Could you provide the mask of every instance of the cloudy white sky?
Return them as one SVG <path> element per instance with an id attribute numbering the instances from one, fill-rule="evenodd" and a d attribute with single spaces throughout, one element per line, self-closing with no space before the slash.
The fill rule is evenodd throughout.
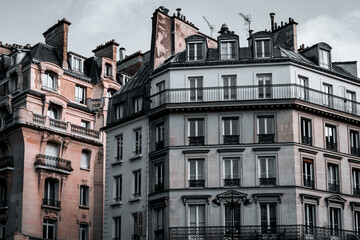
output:
<path id="1" fill-rule="evenodd" d="M 339 0 L 304 0 L 300 1 L 278 0 L 254 0 L 250 1 L 238 0 L 176 0 L 64 0 L 60 1 L 38 0 L 25 1 L 21 0 L 1 0 L 0 29 L 0 39 L 3 43 L 34 44 L 44 41 L 42 33 L 59 20 L 65 17 L 71 22 L 69 37 L 69 50 L 88 57 L 93 55 L 92 51 L 98 45 L 114 38 L 121 46 L 126 48 L 126 55 L 139 50 L 145 51 L 150 48 L 151 26 L 151 17 L 154 10 L 162 5 L 170 10 L 169 14 L 174 13 L 176 8 L 181 8 L 183 13 L 189 21 L 193 22 L 203 33 L 209 34 L 209 28 L 203 18 L 204 15 L 216 28 L 215 37 L 222 24 L 225 23 L 240 36 L 241 45 L 246 46 L 246 38 L 247 34 L 242 18 L 237 14 L 241 12 L 252 15 L 252 30 L 258 31 L 270 28 L 269 12 L 274 12 L 276 22 L 287 21 L 290 16 L 298 22 L 298 45 L 303 44 L 310 46 L 318 42 L 326 42 L 333 47 L 332 57 L 334 61 L 349 61 L 356 60 L 360 62 L 360 0 L 337 1 Z"/>

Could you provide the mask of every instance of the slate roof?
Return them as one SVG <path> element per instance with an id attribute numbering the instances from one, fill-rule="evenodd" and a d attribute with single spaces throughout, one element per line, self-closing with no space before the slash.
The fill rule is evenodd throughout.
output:
<path id="1" fill-rule="evenodd" d="M 61 66 L 60 61 L 60 59 L 57 53 L 55 48 L 51 46 L 42 43 L 38 43 L 30 49 L 30 51 L 27 55 L 23 60 L 22 62 L 25 62 L 30 59 L 33 60 L 50 62 L 55 64 L 59 66 Z"/>

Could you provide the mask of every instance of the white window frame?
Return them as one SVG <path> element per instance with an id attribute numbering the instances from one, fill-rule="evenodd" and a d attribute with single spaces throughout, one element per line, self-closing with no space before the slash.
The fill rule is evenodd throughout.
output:
<path id="1" fill-rule="evenodd" d="M 111 77 L 113 76 L 112 71 L 112 65 L 108 63 L 105 63 L 105 67 L 104 76 L 107 77 Z"/>
<path id="2" fill-rule="evenodd" d="M 275 224 L 277 227 L 278 219 L 278 204 L 274 202 L 262 202 L 259 204 L 260 216 L 260 224 L 262 228 L 262 221 L 261 208 L 262 206 L 266 206 L 266 223 L 267 229 L 271 229 L 271 211 L 270 207 L 273 206 L 275 206 Z"/>
<path id="3" fill-rule="evenodd" d="M 234 40 L 225 40 L 220 42 L 221 52 L 221 60 L 231 60 L 236 58 L 236 41 Z"/>
<path id="4" fill-rule="evenodd" d="M 232 214 L 234 218 L 234 228 L 236 228 L 235 231 L 238 230 L 241 225 L 241 206 L 240 204 L 236 204 L 234 208 L 234 209 L 233 213 L 231 207 L 229 204 L 224 204 L 224 226 L 228 228 L 231 227 L 232 227 Z M 237 213 L 239 217 L 240 218 L 236 219 L 236 211 L 238 211 L 238 213 Z M 231 208 L 229 209 L 230 214 L 227 214 L 227 208 Z M 227 220 L 227 218 L 230 218 L 230 220 Z"/>
<path id="5" fill-rule="evenodd" d="M 134 144 L 135 142 L 134 149 L 134 155 L 138 155 L 142 154 L 142 129 L 140 128 L 134 130 Z"/>
<path id="6" fill-rule="evenodd" d="M 88 233 L 88 229 L 89 225 L 87 224 L 80 224 L 79 227 L 79 239 L 82 240 L 88 240 L 89 238 Z"/>
<path id="7" fill-rule="evenodd" d="M 258 92 L 258 98 L 261 99 L 271 99 L 272 97 L 272 74 L 257 74 Z"/>
<path id="8" fill-rule="evenodd" d="M 328 107 L 332 107 L 333 103 L 333 96 L 332 98 L 333 90 L 333 86 L 329 84 L 325 83 L 323 83 L 323 93 L 324 93 L 323 97 L 324 101 L 323 99 L 323 104 Z"/>
<path id="9" fill-rule="evenodd" d="M 189 42 L 187 43 L 188 47 L 187 54 L 188 58 L 187 56 L 188 61 L 199 61 L 203 60 L 205 54 L 204 53 L 204 49 L 203 44 L 205 44 L 201 41 L 196 41 L 192 42 Z M 194 56 L 191 56 L 190 53 L 190 46 L 193 45 L 194 47 Z M 202 56 L 198 56 L 198 50 L 199 46 L 201 48 Z M 195 59 L 190 59 L 193 57 Z"/>
<path id="10" fill-rule="evenodd" d="M 122 200 L 122 175 L 117 175 L 119 176 L 114 176 L 114 202 L 121 202 Z"/>
<path id="11" fill-rule="evenodd" d="M 134 113 L 136 113 L 142 111 L 143 105 L 143 97 L 138 97 L 134 99 Z"/>
<path id="12" fill-rule="evenodd" d="M 346 111 L 350 113 L 356 113 L 356 102 L 355 104 L 356 98 L 356 93 L 352 91 L 348 90 L 346 92 L 346 100 L 347 98 L 346 105 Z"/>
<path id="13" fill-rule="evenodd" d="M 43 238 L 46 239 L 50 239 L 52 238 L 49 238 L 49 228 L 52 227 L 53 227 L 53 237 L 52 239 L 56 239 L 57 237 L 57 221 L 52 219 L 43 219 L 43 228 L 47 229 L 44 231 L 43 229 Z M 45 237 L 44 235 L 45 232 Z"/>
<path id="14" fill-rule="evenodd" d="M 161 81 L 163 82 L 160 82 L 156 84 L 158 95 L 158 99 L 159 105 L 161 105 L 165 103 L 165 81 Z"/>
<path id="15" fill-rule="evenodd" d="M 75 90 L 75 101 L 78 103 L 82 104 L 86 104 L 86 87 L 80 85 L 76 85 Z"/>
<path id="16" fill-rule="evenodd" d="M 205 119 L 203 118 L 189 118 L 188 121 L 188 137 L 205 137 Z M 194 128 L 195 135 L 191 135 L 191 126 L 190 122 L 192 121 L 195 121 L 195 130 Z M 203 135 L 199 135 L 199 127 L 202 122 L 203 125 L 204 133 Z"/>
<path id="17" fill-rule="evenodd" d="M 319 52 L 319 66 L 323 68 L 330 69 L 331 65 L 330 58 L 330 52 L 328 50 L 322 49 L 320 47 Z"/>
<path id="18" fill-rule="evenodd" d="M 55 74 L 51 72 L 46 72 L 42 77 L 42 87 L 48 90 L 51 90 L 56 91 L 57 89 L 57 78 L 56 74 Z"/>
<path id="19" fill-rule="evenodd" d="M 165 167 L 165 166 L 164 162 L 160 163 L 159 163 L 155 165 L 155 184 L 157 185 L 162 184 L 164 188 L 164 177 L 165 171 L 164 173 Z"/>
<path id="20" fill-rule="evenodd" d="M 303 180 L 303 184 L 305 187 L 305 182 L 304 184 L 305 179 L 308 180 L 313 181 L 314 183 L 314 188 L 315 186 L 315 181 L 314 176 L 315 178 L 314 171 L 314 160 L 309 158 L 304 157 L 302 161 L 303 165 L 302 170 L 303 168 L 303 174 L 302 172 Z M 311 162 L 311 163 L 309 162 L 310 160 Z M 307 185 L 306 187 L 308 187 Z"/>
<path id="21" fill-rule="evenodd" d="M 310 146 L 314 145 L 313 144 L 312 133 L 312 119 L 306 118 L 307 117 L 302 117 L 300 118 L 301 126 L 301 137 L 300 142 L 304 144 L 304 142 L 302 138 L 303 137 L 311 138 Z"/>
<path id="22" fill-rule="evenodd" d="M 84 59 L 77 57 L 72 55 L 72 69 L 76 71 L 78 71 L 82 73 L 83 73 Z"/>
<path id="23" fill-rule="evenodd" d="M 328 186 L 327 186 L 329 189 L 329 184 L 334 184 L 338 185 L 339 191 L 340 193 L 340 186 L 341 188 L 340 179 L 340 165 L 332 162 L 327 162 L 327 166 L 326 164 L 327 170 L 327 180 Z"/>
<path id="24" fill-rule="evenodd" d="M 271 42 L 270 38 L 258 38 L 260 39 L 255 39 L 255 57 L 258 58 L 270 58 L 271 56 Z M 265 41 L 268 41 L 269 43 L 269 56 L 266 56 L 265 53 Z M 258 47 L 257 43 L 260 43 L 261 41 L 261 56 L 258 56 L 258 52 L 257 45 Z"/>
<path id="25" fill-rule="evenodd" d="M 299 93 L 298 95 L 299 99 L 303 100 L 307 100 L 308 98 L 308 92 L 309 94 L 308 87 L 308 82 L 309 82 L 307 77 L 301 76 L 299 74 L 298 78 L 299 82 Z"/>
<path id="26" fill-rule="evenodd" d="M 195 102 L 200 102 L 204 100 L 203 85 L 203 77 L 191 77 L 189 78 L 190 92 L 190 101 Z"/>
<path id="27" fill-rule="evenodd" d="M 205 227 L 206 225 L 206 205 L 204 204 L 189 204 L 188 207 L 188 226 L 193 227 Z M 204 218 L 204 222 L 200 222 L 200 211 L 203 211 Z M 194 211 L 195 211 L 195 219 L 191 219 L 191 212 Z"/>
<path id="28" fill-rule="evenodd" d="M 124 117 L 124 104 L 120 104 L 116 105 L 115 109 L 116 113 L 116 119 L 118 120 Z"/>
<path id="29" fill-rule="evenodd" d="M 349 151 L 351 155 L 351 149 L 353 148 L 359 152 L 360 150 L 359 139 L 359 135 L 360 137 L 359 131 L 358 131 L 351 129 L 349 135 L 351 136 L 349 136 L 350 138 L 349 143 L 350 147 L 350 151 Z"/>
<path id="30" fill-rule="evenodd" d="M 116 145 L 115 149 L 116 149 L 115 161 L 121 161 L 123 160 L 123 156 L 124 152 L 123 149 L 124 143 L 123 134 L 121 134 L 115 137 L 116 139 Z"/>
<path id="31" fill-rule="evenodd" d="M 354 210 L 354 230 L 358 235 L 360 232 L 360 210 Z"/>
<path id="32" fill-rule="evenodd" d="M 165 125 L 163 121 L 162 123 L 158 124 L 155 126 L 156 132 L 156 142 L 164 141 L 165 134 L 164 129 L 165 129 Z"/>
<path id="33" fill-rule="evenodd" d="M 332 124 L 326 123 L 325 124 L 325 148 L 327 148 L 326 145 L 327 142 L 334 144 L 336 144 L 336 149 L 331 149 L 337 151 L 339 149 L 337 137 L 337 126 Z M 333 139 L 332 140 L 332 141 L 329 140 Z M 329 141 L 326 140 L 328 139 Z"/>
<path id="34" fill-rule="evenodd" d="M 237 98 L 237 76 L 235 75 L 223 75 L 222 78 L 223 87 L 224 95 L 223 93 L 224 100 L 236 100 Z"/>
<path id="35" fill-rule="evenodd" d="M 80 188 L 80 206 L 83 207 L 89 207 L 89 187 L 85 185 L 81 185 Z"/>
<path id="36" fill-rule="evenodd" d="M 54 106 L 55 105 L 50 104 L 47 111 L 47 115 L 48 117 L 53 119 L 60 120 L 60 110 L 59 108 Z"/>
<path id="37" fill-rule="evenodd" d="M 276 157 L 274 156 L 258 156 L 258 175 L 259 178 L 262 178 L 261 167 L 261 160 L 264 159 L 265 159 L 265 178 L 275 178 L 277 179 L 276 159 Z M 273 163 L 274 172 L 272 173 L 269 172 L 269 167 L 271 160 Z"/>
<path id="38" fill-rule="evenodd" d="M 83 169 L 89 170 L 90 168 L 90 162 L 91 156 L 91 152 L 87 150 L 83 150 L 81 154 L 81 161 L 80 168 Z"/>
<path id="39" fill-rule="evenodd" d="M 330 206 L 329 207 L 329 227 L 334 231 L 331 233 L 336 235 L 336 231 L 340 231 L 341 230 L 343 225 L 342 218 L 342 209 L 338 207 Z M 335 225 L 334 219 L 335 221 L 336 216 L 334 216 L 334 212 L 337 211 L 338 213 L 338 229 L 334 228 L 336 224 Z"/>
<path id="40" fill-rule="evenodd" d="M 133 198 L 140 197 L 141 195 L 141 170 L 135 170 L 137 171 L 133 171 L 133 183 L 132 194 Z"/>
<path id="41" fill-rule="evenodd" d="M 223 178 L 226 179 L 240 179 L 240 158 L 236 157 L 224 157 L 223 160 Z M 226 172 L 226 161 L 230 161 L 230 178 L 227 177 Z M 234 162 L 236 161 L 237 163 L 237 170 L 234 166 Z M 236 176 L 235 169 L 237 172 L 237 178 Z"/>

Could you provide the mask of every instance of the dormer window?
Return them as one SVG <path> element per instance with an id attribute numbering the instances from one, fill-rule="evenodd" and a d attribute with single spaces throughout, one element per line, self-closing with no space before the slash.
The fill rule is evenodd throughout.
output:
<path id="1" fill-rule="evenodd" d="M 191 61 L 199 61 L 203 59 L 203 43 L 201 42 L 191 42 L 193 43 L 188 43 L 188 60 Z"/>
<path id="2" fill-rule="evenodd" d="M 73 56 L 72 59 L 72 69 L 80 72 L 83 72 L 83 64 L 84 60 L 80 58 Z"/>
<path id="3" fill-rule="evenodd" d="M 236 54 L 235 49 L 235 41 L 224 41 L 220 43 L 221 45 L 221 60 L 235 59 Z"/>
<path id="4" fill-rule="evenodd" d="M 327 69 L 330 69 L 330 55 L 329 51 L 323 49 L 319 49 L 319 66 Z"/>
<path id="5" fill-rule="evenodd" d="M 43 75 L 42 83 L 43 81 L 42 87 L 46 89 L 55 90 L 56 90 L 56 75 L 50 72 L 48 72 Z"/>
<path id="6" fill-rule="evenodd" d="M 258 58 L 266 58 L 270 57 L 270 52 L 271 54 L 270 47 L 270 39 L 258 39 L 260 40 L 255 40 L 255 56 Z"/>
<path id="7" fill-rule="evenodd" d="M 108 77 L 112 77 L 112 65 L 110 64 L 105 64 L 105 76 Z"/>

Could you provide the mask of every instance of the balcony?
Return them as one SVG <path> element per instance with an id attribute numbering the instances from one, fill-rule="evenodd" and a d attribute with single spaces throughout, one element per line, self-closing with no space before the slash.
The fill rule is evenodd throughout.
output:
<path id="1" fill-rule="evenodd" d="M 155 147 L 156 151 L 160 150 L 164 148 L 164 140 L 160 140 L 162 141 L 159 141 L 155 143 Z"/>
<path id="2" fill-rule="evenodd" d="M 267 144 L 270 143 L 274 143 L 275 141 L 275 134 L 258 134 L 258 143 L 263 143 Z"/>
<path id="3" fill-rule="evenodd" d="M 353 195 L 360 196 L 360 187 L 354 187 L 353 190 Z"/>
<path id="4" fill-rule="evenodd" d="M 54 171 L 61 172 L 66 174 L 70 174 L 71 170 L 72 172 L 73 170 L 71 166 L 71 161 L 56 157 L 52 156 L 45 155 L 41 154 L 37 154 L 36 157 L 36 159 L 34 165 L 38 168 L 46 169 Z"/>
<path id="5" fill-rule="evenodd" d="M 304 186 L 310 188 L 312 188 L 313 190 L 314 186 L 314 180 L 308 179 L 304 179 Z"/>
<path id="6" fill-rule="evenodd" d="M 65 130 L 66 132 L 67 124 L 66 122 L 51 118 L 49 118 L 49 125 L 52 129 L 53 128 L 61 130 Z"/>
<path id="7" fill-rule="evenodd" d="M 328 191 L 333 192 L 339 193 L 340 192 L 340 188 L 339 184 L 328 183 Z"/>
<path id="8" fill-rule="evenodd" d="M 201 146 L 205 144 L 204 141 L 204 136 L 190 136 L 189 139 L 189 145 L 194 146 Z"/>
<path id="9" fill-rule="evenodd" d="M 158 229 L 160 230 L 156 230 L 154 231 L 155 239 L 158 240 L 165 240 L 165 233 L 164 229 Z"/>
<path id="10" fill-rule="evenodd" d="M 13 156 L 4 156 L 6 157 L 1 157 L 0 160 L 0 171 L 5 170 L 12 170 L 14 169 L 14 165 Z"/>
<path id="11" fill-rule="evenodd" d="M 43 198 L 42 205 L 42 207 L 48 207 L 61 208 L 61 202 L 57 200 L 53 199 Z"/>
<path id="12" fill-rule="evenodd" d="M 160 192 L 164 190 L 164 183 L 157 183 L 159 184 L 155 184 L 155 190 L 156 194 L 158 192 Z"/>
<path id="13" fill-rule="evenodd" d="M 224 135 L 223 138 L 223 144 L 225 144 L 234 145 L 239 144 L 239 135 Z"/>
<path id="14" fill-rule="evenodd" d="M 306 144 L 307 145 L 312 146 L 312 137 L 306 136 L 302 136 L 302 140 L 301 138 L 302 142 L 302 144 Z"/>
<path id="15" fill-rule="evenodd" d="M 234 179 L 224 179 L 224 186 L 235 186 L 239 187 L 240 185 L 240 179 L 238 178 Z"/>
<path id="16" fill-rule="evenodd" d="M 259 181 L 260 185 L 265 186 L 275 186 L 276 184 L 276 178 L 259 178 Z"/>
<path id="17" fill-rule="evenodd" d="M 326 149 L 333 151 L 337 151 L 337 143 L 335 142 L 326 141 Z"/>
<path id="18" fill-rule="evenodd" d="M 205 180 L 189 180 L 189 187 L 205 187 Z"/>
<path id="19" fill-rule="evenodd" d="M 350 151 L 351 155 L 356 156 L 358 156 L 359 158 L 360 154 L 360 149 L 357 147 L 351 147 Z"/>
<path id="20" fill-rule="evenodd" d="M 71 125 L 71 132 L 74 134 L 82 136 L 87 136 L 92 138 L 96 138 L 99 139 L 100 135 L 101 134 L 97 131 L 87 128 L 79 126 L 72 124 Z"/>

